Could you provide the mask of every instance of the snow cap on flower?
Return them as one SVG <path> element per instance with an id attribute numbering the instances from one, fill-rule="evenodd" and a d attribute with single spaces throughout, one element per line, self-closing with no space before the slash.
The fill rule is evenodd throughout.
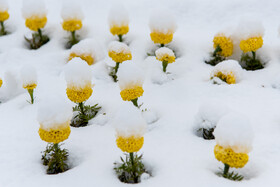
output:
<path id="1" fill-rule="evenodd" d="M 73 86 L 82 88 L 86 86 L 91 83 L 92 74 L 90 69 L 86 61 L 85 61 L 80 58 L 76 57 L 71 60 L 70 60 L 66 66 L 65 71 L 65 78 L 68 86 Z"/>
<path id="2" fill-rule="evenodd" d="M 126 54 L 131 53 L 130 48 L 124 43 L 116 41 L 113 41 L 109 44 L 108 49 L 109 52 L 122 53 Z"/>
<path id="3" fill-rule="evenodd" d="M 154 10 L 150 17 L 149 26 L 151 31 L 153 32 L 157 32 L 161 33 L 166 34 L 174 33 L 176 31 L 177 27 L 174 16 L 167 10 L 163 10 L 159 9 L 161 10 Z"/>
<path id="4" fill-rule="evenodd" d="M 162 47 L 158 49 L 157 49 L 155 53 L 156 55 L 156 59 L 161 61 L 165 61 L 164 60 L 168 62 L 169 63 L 171 63 L 175 61 L 175 56 L 174 52 L 170 49 L 166 47 Z"/>
<path id="5" fill-rule="evenodd" d="M 138 86 L 142 87 L 144 80 L 145 76 L 144 71 L 137 66 L 134 62 L 130 61 L 126 61 L 122 63 L 122 64 L 119 68 L 117 75 L 118 77 L 118 83 L 121 90 L 136 87 L 134 86 Z"/>
<path id="6" fill-rule="evenodd" d="M 223 104 L 223 103 L 216 101 L 208 101 L 203 103 L 202 103 L 199 108 L 198 112 L 195 117 L 195 124 L 196 124 L 198 128 L 202 128 L 207 129 L 215 128 L 218 122 L 221 118 L 223 116 L 229 111 L 228 107 Z"/>
<path id="7" fill-rule="evenodd" d="M 111 9 L 109 13 L 108 20 L 110 27 L 115 26 L 119 26 L 119 27 L 123 26 L 127 26 L 129 23 L 129 16 L 127 11 L 125 7 L 121 4 L 115 4 Z"/>
<path id="8" fill-rule="evenodd" d="M 220 72 L 225 75 L 233 75 L 235 80 L 235 82 L 237 82 L 241 81 L 242 77 L 243 70 L 239 63 L 237 61 L 233 60 L 226 60 L 216 65 L 211 73 L 211 77 L 214 77 Z"/>
<path id="9" fill-rule="evenodd" d="M 0 12 L 3 12 L 8 11 L 9 7 L 9 5 L 7 1 L 8 0 L 0 0 Z"/>
<path id="10" fill-rule="evenodd" d="M 37 119 L 44 130 L 48 130 L 52 129 L 61 128 L 61 125 L 69 125 L 69 121 L 71 120 L 73 112 L 72 109 L 71 105 L 66 102 L 64 98 L 57 96 L 52 96 L 48 98 L 47 98 L 41 102 L 40 102 L 37 115 Z"/>
<path id="11" fill-rule="evenodd" d="M 104 55 L 102 49 L 99 44 L 98 44 L 96 40 L 92 39 L 84 39 L 77 44 L 72 47 L 70 51 L 70 54 L 72 54 L 72 53 L 78 56 L 86 55 L 90 55 L 93 59 L 95 63 L 96 62 L 103 58 Z"/>
<path id="12" fill-rule="evenodd" d="M 147 124 L 142 116 L 142 115 L 141 111 L 137 108 L 130 104 L 123 104 L 120 108 L 120 109 L 117 115 L 114 120 L 114 126 L 116 130 L 117 134 L 117 136 L 126 137 L 134 136 L 137 137 L 142 137 L 144 134 L 145 133 Z"/>
<path id="13" fill-rule="evenodd" d="M 214 132 L 216 143 L 226 149 L 230 148 L 236 153 L 249 153 L 252 149 L 252 144 L 254 136 L 253 130 L 248 119 L 244 116 L 240 114 L 236 113 L 229 113 L 220 119 Z"/>
<path id="14" fill-rule="evenodd" d="M 69 0 L 71 1 L 67 0 L 66 4 L 65 2 L 61 10 L 61 16 L 63 19 L 64 20 L 82 20 L 84 19 L 84 15 L 82 9 L 80 5 L 77 1 Z"/>
<path id="15" fill-rule="evenodd" d="M 29 65 L 30 66 L 26 66 L 22 67 L 21 72 L 21 76 L 23 84 L 23 87 L 25 87 L 29 85 L 33 85 L 35 84 L 36 86 L 37 82 L 37 74 L 36 70 L 33 66 Z"/>
<path id="16" fill-rule="evenodd" d="M 241 40 L 245 40 L 249 38 L 256 37 L 263 37 L 264 33 L 264 28 L 263 24 L 259 21 L 254 20 L 248 21 L 250 20 L 242 20 L 239 24 L 237 28 L 236 34 L 240 39 Z"/>
<path id="17" fill-rule="evenodd" d="M 47 10 L 45 4 L 43 0 L 24 0 L 23 3 L 22 10 L 22 14 L 25 19 L 35 16 L 41 18 L 46 16 L 47 12 Z"/>

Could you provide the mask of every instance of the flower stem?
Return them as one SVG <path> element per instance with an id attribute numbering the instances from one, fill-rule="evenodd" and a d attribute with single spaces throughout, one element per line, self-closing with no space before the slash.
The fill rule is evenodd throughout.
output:
<path id="1" fill-rule="evenodd" d="M 133 153 L 129 153 L 130 157 L 131 164 L 132 166 L 132 170 L 134 181 L 136 184 L 138 181 L 138 177 L 137 179 L 136 175 L 135 171 L 136 173 L 135 169 L 136 170 L 134 163 L 134 153 L 132 152 Z"/>
<path id="2" fill-rule="evenodd" d="M 84 106 L 83 102 L 79 103 L 78 105 L 82 114 L 85 115 Z"/>
<path id="3" fill-rule="evenodd" d="M 221 52 L 222 50 L 220 46 L 221 45 L 218 45 L 215 50 L 213 54 L 214 57 L 216 57 L 218 52 Z"/>
<path id="4" fill-rule="evenodd" d="M 118 35 L 119 41 L 119 42 L 123 42 L 123 40 L 122 35 Z"/>
<path id="5" fill-rule="evenodd" d="M 229 169 L 229 165 L 228 164 L 224 164 L 224 170 L 223 175 L 226 176 L 227 176 Z"/>
<path id="6" fill-rule="evenodd" d="M 4 23 L 3 21 L 0 22 L 1 26 L 1 30 L 0 35 L 6 35 L 6 33 Z"/>
<path id="7" fill-rule="evenodd" d="M 166 45 L 164 44 L 160 44 L 160 47 L 164 47 Z"/>
<path id="8" fill-rule="evenodd" d="M 77 44 L 75 43 L 79 43 L 78 42 L 76 38 L 75 31 L 73 31 L 71 32 L 72 40 L 72 45 Z"/>
<path id="9" fill-rule="evenodd" d="M 163 71 L 166 72 L 166 70 L 168 63 L 168 62 L 164 60 L 162 61 Z"/>
<path id="10" fill-rule="evenodd" d="M 28 92 L 31 98 L 31 104 L 35 103 L 34 102 L 34 96 L 33 95 L 34 89 L 28 89 Z"/>
<path id="11" fill-rule="evenodd" d="M 137 103 L 138 99 L 138 98 L 131 100 L 135 107 L 136 106 L 138 108 L 139 108 L 138 101 Z"/>
<path id="12" fill-rule="evenodd" d="M 43 43 L 43 38 L 41 29 L 39 27 L 38 32 L 40 38 L 40 42 Z"/>
<path id="13" fill-rule="evenodd" d="M 254 62 L 256 58 L 256 52 L 254 51 L 252 51 L 253 57 Z"/>
<path id="14" fill-rule="evenodd" d="M 114 82 L 117 82 L 117 73 L 119 68 L 120 62 L 116 62 L 116 66 L 114 68 L 114 74 L 112 76 L 114 80 Z"/>

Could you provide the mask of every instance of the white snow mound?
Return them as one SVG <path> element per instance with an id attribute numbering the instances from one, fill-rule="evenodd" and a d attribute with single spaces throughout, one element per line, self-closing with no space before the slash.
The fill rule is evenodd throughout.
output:
<path id="1" fill-rule="evenodd" d="M 241 21 L 240 21 L 235 34 L 240 40 L 244 40 L 253 37 L 259 37 L 264 35 L 264 30 L 265 30 L 263 25 L 260 21 L 252 20 L 243 20 Z"/>
<path id="2" fill-rule="evenodd" d="M 29 18 L 33 16 L 41 17 L 45 17 L 47 14 L 47 10 L 45 4 L 43 0 L 24 0 L 23 3 L 22 10 L 22 14 L 25 19 Z"/>
<path id="3" fill-rule="evenodd" d="M 214 131 L 214 133 L 215 139 L 217 144 L 225 148 L 229 148 L 233 149 L 234 152 L 239 153 L 247 153 L 251 151 L 252 149 L 252 144 L 254 136 L 253 130 L 248 119 L 244 116 L 240 114 L 236 113 L 229 113 L 220 119 Z"/>
<path id="4" fill-rule="evenodd" d="M 77 1 L 69 0 L 63 4 L 61 11 L 61 16 L 63 20 L 82 20 L 84 19 L 84 15 L 82 9 L 80 5 Z"/>
<path id="5" fill-rule="evenodd" d="M 174 16 L 167 10 L 160 9 L 158 10 L 154 10 L 150 17 L 149 25 L 151 32 L 157 32 L 161 33 L 166 34 L 174 33 L 176 31 L 177 27 Z"/>
<path id="6" fill-rule="evenodd" d="M 108 47 L 108 51 L 110 52 L 110 51 L 118 53 L 122 53 L 126 54 L 131 53 L 130 48 L 124 43 L 116 41 L 114 41 L 110 43 Z"/>
<path id="7" fill-rule="evenodd" d="M 117 136 L 128 137 L 133 136 L 138 137 L 142 137 L 146 131 L 147 125 L 143 117 L 142 116 L 141 111 L 130 103 L 126 103 L 121 106 L 119 111 L 114 120 L 113 119 L 113 124 L 116 130 Z"/>
<path id="8" fill-rule="evenodd" d="M 166 47 L 162 47 L 160 48 L 155 51 L 156 57 L 160 59 L 167 54 L 169 56 L 175 56 L 174 52 L 170 49 Z"/>
<path id="9" fill-rule="evenodd" d="M 37 84 L 37 72 L 35 68 L 33 66 L 29 65 L 30 66 L 26 66 L 22 67 L 21 72 L 21 77 L 23 86 L 31 85 L 33 84 Z"/>
<path id="10" fill-rule="evenodd" d="M 0 0 L 0 12 L 3 12 L 8 11 L 9 7 L 9 5 L 7 1 L 8 0 Z"/>
<path id="11" fill-rule="evenodd" d="M 109 25 L 110 27 L 115 26 L 119 26 L 119 27 L 123 26 L 127 26 L 129 23 L 129 16 L 127 11 L 125 7 L 121 4 L 117 4 L 113 5 L 109 13 L 108 19 Z"/>

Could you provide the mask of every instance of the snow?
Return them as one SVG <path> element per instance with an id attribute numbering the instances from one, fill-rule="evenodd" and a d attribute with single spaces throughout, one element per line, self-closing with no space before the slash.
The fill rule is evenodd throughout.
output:
<path id="1" fill-rule="evenodd" d="M 199 186 L 232 187 L 275 187 L 279 186 L 280 164 L 280 119 L 279 115 L 280 107 L 280 40 L 278 36 L 280 0 L 266 0 L 235 0 L 231 1 L 219 0 L 188 0 L 145 0 L 141 1 L 121 0 L 129 14 L 130 31 L 124 38 L 131 51 L 133 58 L 132 62 L 145 72 L 144 93 L 139 99 L 139 104 L 144 103 L 141 109 L 147 109 L 157 114 L 158 120 L 148 125 L 145 135 L 145 142 L 138 154 L 143 154 L 143 161 L 152 173 L 152 177 L 134 186 L 141 187 Z M 115 174 L 113 167 L 123 153 L 116 145 L 115 130 L 113 120 L 123 104 L 134 105 L 122 100 L 118 83 L 114 83 L 108 73 L 106 63 L 112 60 L 107 55 L 96 64 L 87 67 L 92 73 L 91 80 L 95 85 L 93 93 L 86 103 L 92 106 L 97 103 L 102 106 L 101 119 L 96 125 L 92 120 L 89 126 L 81 128 L 71 128 L 71 136 L 61 146 L 69 151 L 70 170 L 57 175 L 46 175 L 46 167 L 42 165 L 41 156 L 46 147 L 46 142 L 42 141 L 38 134 L 39 123 L 37 119 L 38 107 L 43 100 L 48 100 L 49 95 L 59 95 L 74 108 L 75 104 L 67 98 L 66 91 L 67 83 L 64 76 L 70 51 L 65 49 L 66 34 L 61 28 L 61 7 L 69 0 L 45 0 L 48 11 L 48 23 L 42 31 L 50 37 L 49 42 L 37 50 L 30 50 L 23 39 L 30 31 L 26 28 L 21 14 L 22 0 L 8 0 L 10 17 L 5 23 L 11 34 L 0 37 L 0 70 L 4 83 L 0 90 L 0 164 L 1 168 L 0 187 L 70 187 L 81 186 L 124 187 L 129 185 L 120 182 Z M 249 161 L 244 167 L 237 170 L 246 178 L 240 182 L 234 182 L 215 175 L 224 165 L 215 159 L 214 152 L 215 140 L 204 140 L 193 133 L 194 120 L 200 106 L 209 101 L 215 100 L 227 106 L 230 111 L 237 111 L 248 118 L 255 134 Z M 214 85 L 209 80 L 214 67 L 203 63 L 213 51 L 213 37 L 224 28 L 230 27 L 234 30 L 242 19 L 249 16 L 263 23 L 265 30 L 263 47 L 256 52 L 266 63 L 265 68 L 257 71 L 243 71 L 242 81 L 233 85 Z M 150 40 L 149 18 L 155 7 L 173 12 L 177 27 L 172 43 L 166 45 L 176 53 L 176 63 L 168 64 L 168 74 L 162 73 L 162 64 L 153 56 L 146 56 L 150 49 L 155 50 L 159 47 Z M 115 1 L 111 0 L 99 1 L 81 0 L 77 2 L 83 7 L 84 19 L 83 29 L 78 33 L 82 39 L 95 38 L 106 50 L 110 42 L 118 39 L 110 33 L 108 26 L 108 17 L 109 11 Z M 32 65 L 37 70 L 38 84 L 35 93 L 35 103 L 31 106 L 29 94 L 22 88 L 20 72 L 21 66 Z M 239 61 L 241 56 L 234 54 L 234 59 Z"/>
<path id="2" fill-rule="evenodd" d="M 252 150 L 252 146 L 254 135 L 252 127 L 251 128 L 249 119 L 241 114 L 235 113 L 230 113 L 225 116 L 219 121 L 217 126 L 214 131 L 215 139 L 217 144 L 225 148 L 229 148 L 233 149 L 234 152 L 239 153 L 248 153 Z"/>
<path id="3" fill-rule="evenodd" d="M 103 47 L 101 46 L 97 40 L 90 38 L 89 39 L 85 39 L 80 42 L 76 45 L 73 46 L 70 51 L 70 55 L 71 53 L 75 53 L 77 55 L 89 55 L 94 58 L 94 63 L 98 62 L 99 61 L 105 57 L 103 56 L 105 56 Z"/>
<path id="4" fill-rule="evenodd" d="M 108 47 L 108 51 L 110 52 L 111 50 L 111 52 L 122 53 L 126 54 L 130 53 L 130 48 L 124 43 L 116 41 L 114 41 L 110 43 Z"/>
<path id="5" fill-rule="evenodd" d="M 161 33 L 166 34 L 174 33 L 175 32 L 177 28 L 177 23 L 176 25 L 175 19 L 173 15 L 169 10 L 163 9 L 155 9 L 150 16 L 149 26 L 152 33 L 153 32 L 157 32 Z"/>
<path id="6" fill-rule="evenodd" d="M 7 1 L 8 0 L 0 0 L 0 12 L 3 12 L 8 11 L 9 7 L 9 5 Z"/>
<path id="7" fill-rule="evenodd" d="M 229 108 L 225 105 L 217 100 L 215 101 L 208 101 L 204 103 L 201 104 L 195 117 L 195 130 L 202 128 L 206 129 L 215 128 L 218 122 L 229 110 Z"/>
<path id="8" fill-rule="evenodd" d="M 252 20 L 246 19 L 245 20 L 241 20 L 238 26 L 237 26 L 235 35 L 239 37 L 241 41 L 242 40 L 245 40 L 252 37 L 263 37 L 264 33 L 264 27 L 261 21 L 256 20 Z"/>
<path id="9" fill-rule="evenodd" d="M 50 96 L 52 97 L 48 97 L 40 102 L 40 104 L 38 108 L 37 117 L 39 124 L 40 122 L 41 127 L 45 129 L 46 130 L 54 129 L 58 126 L 60 126 L 65 123 L 67 124 L 66 122 L 69 122 L 68 124 L 69 124 L 72 117 L 73 114 L 71 105 L 65 101 L 66 100 L 62 97 L 56 96 Z"/>
<path id="10" fill-rule="evenodd" d="M 114 126 L 116 130 L 117 136 L 126 137 L 134 136 L 137 137 L 142 137 L 144 134 L 146 130 L 146 123 L 143 117 L 142 116 L 141 111 L 137 108 L 129 103 L 130 104 L 123 104 L 120 108 L 120 109 L 113 122 Z"/>
<path id="11" fill-rule="evenodd" d="M 162 47 L 158 49 L 157 49 L 155 53 L 157 58 L 160 59 L 164 57 L 166 55 L 171 56 L 175 56 L 174 52 L 170 49 L 166 47 Z"/>
<path id="12" fill-rule="evenodd" d="M 47 11 L 44 0 L 23 0 L 22 13 L 22 15 L 25 19 L 29 18 L 33 16 L 41 17 L 45 17 L 47 13 Z"/>
<path id="13" fill-rule="evenodd" d="M 30 66 L 26 66 L 22 67 L 21 72 L 21 77 L 23 85 L 24 86 L 35 84 L 37 84 L 37 72 L 35 68 L 33 66 L 29 65 Z"/>
<path id="14" fill-rule="evenodd" d="M 142 86 L 145 78 L 145 74 L 143 70 L 136 65 L 135 62 L 131 61 L 124 61 L 120 66 L 117 74 L 118 78 L 118 83 L 121 90 L 132 87 L 137 86 Z"/>
<path id="15" fill-rule="evenodd" d="M 71 60 L 68 63 L 65 69 L 65 79 L 67 83 L 68 86 L 83 87 L 87 85 L 87 84 L 91 82 L 92 74 L 91 70 L 88 66 L 88 65 L 85 61 L 78 57 L 76 57 Z"/>
<path id="16" fill-rule="evenodd" d="M 235 79 L 237 83 L 241 81 L 242 79 L 243 71 L 244 71 L 240 65 L 239 65 L 238 61 L 232 60 L 226 60 L 222 62 L 221 62 L 215 66 L 211 73 L 211 77 L 215 77 L 213 76 L 219 72 L 221 72 L 226 75 L 227 75 L 231 73 L 235 76 Z"/>
<path id="17" fill-rule="evenodd" d="M 66 1 L 63 5 L 63 6 L 61 10 L 61 16 L 63 19 L 64 20 L 74 20 L 72 19 L 79 20 L 83 20 L 84 18 L 84 16 L 81 5 L 77 1 L 71 0 Z"/>
<path id="18" fill-rule="evenodd" d="M 123 26 L 127 26 L 129 23 L 129 16 L 127 11 L 123 4 L 117 4 L 115 3 L 112 7 L 109 13 L 108 20 L 110 27 L 115 26 L 119 26 L 119 27 Z"/>

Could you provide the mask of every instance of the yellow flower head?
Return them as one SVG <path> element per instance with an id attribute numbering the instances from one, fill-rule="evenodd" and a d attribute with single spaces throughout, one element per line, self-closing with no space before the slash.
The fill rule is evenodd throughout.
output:
<path id="1" fill-rule="evenodd" d="M 3 81 L 0 77 L 0 88 L 1 88 L 3 84 Z"/>
<path id="2" fill-rule="evenodd" d="M 82 27 L 82 20 L 75 19 L 71 19 L 69 20 L 64 20 L 62 24 L 63 29 L 66 31 L 72 32 L 78 30 L 80 30 Z"/>
<path id="3" fill-rule="evenodd" d="M 222 51 L 217 53 L 222 56 L 227 57 L 232 55 L 233 51 L 233 42 L 231 38 L 227 37 L 223 34 L 219 34 L 214 37 L 213 42 L 214 43 L 213 46 L 215 50 L 218 46 L 222 49 Z"/>
<path id="4" fill-rule="evenodd" d="M 8 11 L 2 11 L 4 12 L 0 12 L 0 20 L 1 22 L 5 21 L 9 18 L 9 14 Z"/>
<path id="5" fill-rule="evenodd" d="M 109 46 L 109 50 L 108 53 L 109 57 L 111 57 L 113 61 L 121 63 L 128 60 L 131 60 L 132 58 L 131 52 L 129 48 L 126 44 L 120 42 L 114 41 L 115 42 L 111 42 Z"/>
<path id="6" fill-rule="evenodd" d="M 263 40 L 261 36 L 257 37 L 252 37 L 245 40 L 242 40 L 240 43 L 240 49 L 245 53 L 250 52 L 254 52 L 258 49 L 262 47 L 263 43 Z"/>
<path id="7" fill-rule="evenodd" d="M 93 90 L 92 91 L 92 86 L 90 83 L 86 85 L 87 86 L 80 88 L 82 87 L 69 86 L 67 87 L 66 92 L 69 99 L 73 102 L 77 103 L 81 103 L 89 99 L 89 98 L 92 94 Z"/>
<path id="8" fill-rule="evenodd" d="M 127 137 L 118 136 L 116 140 L 117 146 L 124 152 L 130 153 L 137 152 L 141 149 L 144 143 L 144 137 L 137 137 L 133 136 Z"/>
<path id="9" fill-rule="evenodd" d="M 156 32 L 151 32 L 150 35 L 152 41 L 156 44 L 167 44 L 171 42 L 173 38 L 173 33 L 168 33 L 164 34 L 166 33 Z"/>
<path id="10" fill-rule="evenodd" d="M 45 141 L 49 143 L 55 143 L 53 144 L 59 143 L 67 139 L 68 139 L 69 136 L 71 132 L 70 125 L 70 121 L 65 122 L 67 123 L 57 125 L 57 127 L 53 129 L 46 129 L 41 125 L 38 132 L 40 137 L 43 141 Z"/>
<path id="11" fill-rule="evenodd" d="M 37 86 L 38 85 L 34 83 L 32 84 L 24 84 L 23 87 L 24 89 L 31 90 L 35 89 Z"/>
<path id="12" fill-rule="evenodd" d="M 173 51 L 168 48 L 164 47 L 161 48 L 160 48 L 155 52 L 156 54 L 156 59 L 160 61 L 165 61 L 169 63 L 171 63 L 175 62 L 175 55 Z"/>
<path id="13" fill-rule="evenodd" d="M 123 89 L 120 93 L 121 96 L 124 101 L 129 101 L 133 100 L 142 96 L 144 92 L 143 88 L 140 86 L 134 86 L 136 87 L 132 87 L 125 89 Z"/>
<path id="14" fill-rule="evenodd" d="M 217 71 L 214 75 L 214 77 L 218 77 L 219 78 L 223 81 L 229 84 L 235 84 L 236 82 L 235 76 L 234 76 L 233 72 L 226 73 L 222 73 L 220 70 L 218 73 Z"/>
<path id="15" fill-rule="evenodd" d="M 87 54 L 83 54 L 79 55 L 81 54 L 77 54 L 73 52 L 71 53 L 70 54 L 70 55 L 68 59 L 68 61 L 72 60 L 73 58 L 78 57 L 87 62 L 89 66 L 90 65 L 93 65 L 94 61 L 94 59 L 91 55 Z"/>
<path id="16" fill-rule="evenodd" d="M 231 167 L 237 168 L 241 168 L 245 166 L 249 159 L 249 157 L 247 154 L 243 153 L 236 153 L 230 148 L 226 148 L 226 149 L 221 146 L 217 144 L 214 149 L 214 153 L 217 160 L 223 162 L 224 164 L 228 164 Z"/>
<path id="17" fill-rule="evenodd" d="M 114 25 L 110 27 L 110 32 L 114 35 L 123 35 L 128 33 L 129 31 L 129 26 L 127 25 L 120 26 L 116 25 Z"/>
<path id="18" fill-rule="evenodd" d="M 34 31 L 38 31 L 38 29 L 40 29 L 44 28 L 47 22 L 47 18 L 46 16 L 42 17 L 37 16 L 34 16 L 27 18 L 25 22 L 26 28 L 27 26 L 30 30 Z"/>

